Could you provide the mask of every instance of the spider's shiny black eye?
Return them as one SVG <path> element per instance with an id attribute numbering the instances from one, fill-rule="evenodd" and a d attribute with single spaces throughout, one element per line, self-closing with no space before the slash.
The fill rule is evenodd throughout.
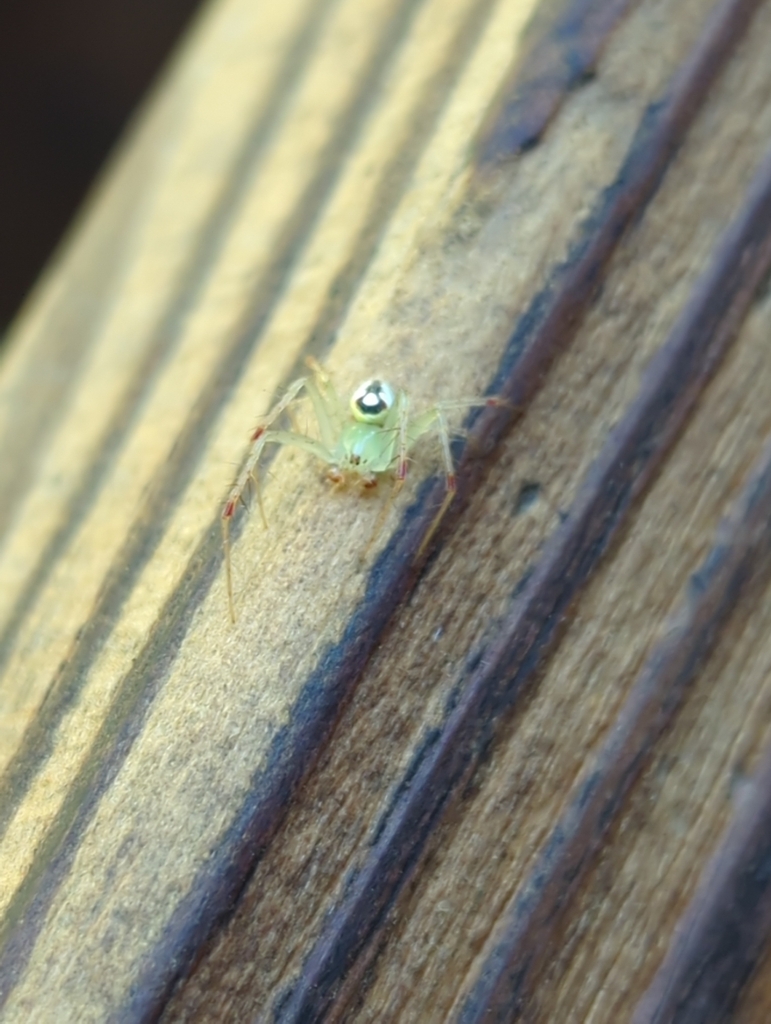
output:
<path id="1" fill-rule="evenodd" d="M 395 401 L 394 391 L 388 383 L 376 379 L 365 382 L 356 389 L 351 399 L 351 412 L 358 421 L 375 424 L 382 423 L 393 406 Z"/>

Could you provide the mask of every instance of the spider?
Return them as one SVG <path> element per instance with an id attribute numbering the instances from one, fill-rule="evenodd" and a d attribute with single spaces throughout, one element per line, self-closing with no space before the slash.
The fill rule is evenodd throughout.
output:
<path id="1" fill-rule="evenodd" d="M 229 494 L 221 515 L 229 612 L 232 622 L 236 621 L 233 594 L 231 556 L 230 525 L 238 503 L 245 504 L 244 493 L 253 484 L 263 524 L 267 527 L 257 472 L 259 461 L 266 444 L 290 445 L 311 453 L 328 466 L 326 477 L 337 486 L 355 480 L 364 489 L 375 488 L 380 477 L 388 474 L 394 477 L 393 498 L 406 480 L 409 453 L 419 438 L 434 429 L 440 440 L 446 478 L 445 497 L 421 545 L 421 551 L 425 549 L 456 493 L 457 486 L 451 451 L 447 413 L 453 410 L 505 403 L 496 397 L 439 403 L 417 416 L 410 415 L 408 392 L 378 378 L 367 380 L 356 388 L 346 406 L 338 395 L 328 375 L 314 358 L 309 357 L 305 360 L 312 374 L 293 381 L 279 402 L 261 420 L 252 434 L 249 454 Z M 310 400 L 318 426 L 318 439 L 295 430 L 271 429 L 271 425 L 286 411 L 304 390 Z"/>

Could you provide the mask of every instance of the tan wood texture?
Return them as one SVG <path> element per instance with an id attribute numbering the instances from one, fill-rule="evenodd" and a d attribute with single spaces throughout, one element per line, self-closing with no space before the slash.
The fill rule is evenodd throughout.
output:
<path id="1" fill-rule="evenodd" d="M 11 333 L 0 375 L 0 1021 L 616 1021 L 763 1019 L 763 984 L 742 987 L 754 963 L 767 964 L 768 891 L 757 864 L 766 820 L 764 758 L 771 743 L 770 555 L 771 266 L 771 4 L 766 0 L 580 0 L 538 7 L 530 0 L 218 0 L 204 10 Z M 312 355 L 323 362 L 343 394 L 377 373 L 406 389 L 413 409 L 494 391 L 506 402 L 470 421 L 454 447 L 460 491 L 427 558 L 419 546 L 445 488 L 437 439 L 416 446 L 402 493 L 335 491 L 308 454 L 284 447 L 267 456 L 261 483 L 269 528 L 240 511 L 233 526 L 236 624 L 228 619 L 219 514 L 254 427 Z M 735 961 L 709 945 L 723 904 L 705 905 L 711 859 L 740 866 L 717 886 L 727 900 L 738 871 L 748 910 Z M 746 842 L 725 846 L 751 793 L 754 804 Z"/>

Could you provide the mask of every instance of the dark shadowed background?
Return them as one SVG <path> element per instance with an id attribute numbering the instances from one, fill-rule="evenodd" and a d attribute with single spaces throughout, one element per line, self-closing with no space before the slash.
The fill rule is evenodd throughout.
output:
<path id="1" fill-rule="evenodd" d="M 0 332 L 7 326 L 72 217 L 104 159 L 201 0 L 0 0 Z"/>

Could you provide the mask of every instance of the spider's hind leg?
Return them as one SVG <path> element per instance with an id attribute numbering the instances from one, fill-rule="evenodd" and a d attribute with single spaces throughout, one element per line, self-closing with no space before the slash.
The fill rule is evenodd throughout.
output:
<path id="1" fill-rule="evenodd" d="M 411 422 L 409 429 L 409 445 L 411 446 L 417 439 L 431 430 L 435 430 L 440 441 L 446 479 L 446 492 L 444 498 L 421 543 L 418 553 L 418 558 L 425 552 L 449 507 L 457 493 L 457 479 L 451 449 L 451 436 L 465 436 L 465 430 L 451 430 L 446 413 L 456 410 L 467 410 L 474 408 L 508 406 L 509 402 L 494 396 L 483 398 L 476 398 L 439 403 Z"/>
<path id="2" fill-rule="evenodd" d="M 444 498 L 428 529 L 421 542 L 418 552 L 418 558 L 424 553 L 457 493 L 457 481 L 450 443 L 451 433 L 446 414 L 446 406 L 438 405 L 414 421 L 410 435 L 411 442 L 432 429 L 435 429 L 440 441 L 446 481 L 446 490 Z M 456 407 L 454 402 L 450 407 Z"/>

